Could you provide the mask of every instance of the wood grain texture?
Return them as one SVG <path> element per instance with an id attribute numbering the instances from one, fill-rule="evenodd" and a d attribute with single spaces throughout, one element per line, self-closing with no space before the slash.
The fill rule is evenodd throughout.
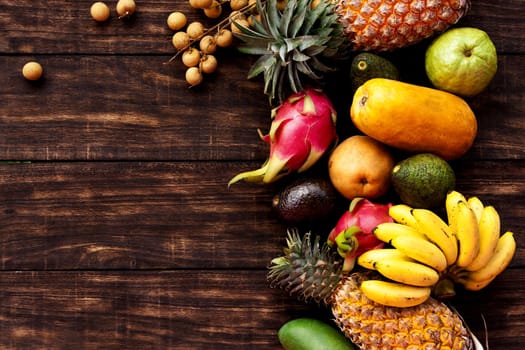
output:
<path id="1" fill-rule="evenodd" d="M 218 52 L 219 70 L 206 78 L 203 85 L 189 89 L 184 79 L 184 68 L 179 60 L 166 64 L 175 53 L 165 18 L 175 9 L 186 13 L 190 21 L 199 20 L 209 26 L 215 23 L 189 7 L 187 0 L 137 1 L 137 13 L 129 20 L 117 20 L 114 8 L 116 1 L 108 2 L 113 14 L 108 23 L 95 23 L 88 13 L 93 0 L 0 1 L 0 222 L 0 350 L 39 349 L 185 349 L 280 349 L 276 331 L 286 321 L 303 315 L 331 321 L 330 312 L 322 306 L 306 304 L 268 287 L 265 271 L 271 259 L 281 254 L 289 224 L 278 221 L 271 211 L 271 199 L 284 182 L 265 186 L 242 183 L 227 187 L 228 180 L 238 172 L 258 168 L 268 155 L 268 146 L 258 138 L 256 129 L 269 130 L 271 110 L 259 80 L 245 79 L 255 58 L 239 55 L 233 47 Z M 485 290 L 474 293 L 460 290 L 452 301 L 479 338 L 485 337 L 482 315 L 487 322 L 490 350 L 521 350 L 525 341 L 524 242 L 525 238 L 525 84 L 521 76 L 525 69 L 522 13 L 525 5 L 523 0 L 501 1 L 473 0 L 471 11 L 458 25 L 485 29 L 497 46 L 499 70 L 486 92 L 468 100 L 478 119 L 480 133 L 468 155 L 452 163 L 457 175 L 457 189 L 468 195 L 476 195 L 499 210 L 503 229 L 514 231 L 519 248 L 510 267 Z M 428 86 L 422 57 L 431 38 L 411 47 L 384 54 L 399 67 L 403 80 Z M 343 138 L 357 132 L 349 121 L 349 82 L 344 72 L 331 78 L 327 87 L 338 112 L 338 135 Z M 300 229 L 326 236 L 349 202 L 343 201 L 326 221 L 298 225 Z M 44 79 L 34 84 L 21 77 L 22 65 L 29 60 L 38 60 L 44 67 Z M 323 158 L 311 172 L 324 174 L 327 166 Z M 390 192 L 381 201 L 397 200 Z M 9 165 L 2 161 L 29 161 Z"/>
<path id="2" fill-rule="evenodd" d="M 240 170 L 255 167 L 256 163 L 194 162 L 119 162 L 51 163 L 41 163 L 0 166 L 0 198 L 2 198 L 0 217 L 0 234 L 1 268 L 10 270 L 99 269 L 233 268 L 237 267 L 264 268 L 275 255 L 281 252 L 288 224 L 279 222 L 271 212 L 271 200 L 279 186 L 256 186 L 241 183 L 228 188 L 226 182 Z M 515 231 L 518 241 L 525 240 L 525 222 L 513 218 L 525 217 L 525 175 L 521 161 L 484 161 L 466 163 L 456 166 L 458 181 L 457 189 L 468 195 L 477 195 L 500 210 L 503 229 Z M 303 230 L 312 230 L 325 237 L 336 222 L 336 217 L 321 225 L 304 225 Z M 525 256 L 520 248 L 513 265 L 525 266 Z M 347 203 L 336 210 L 343 213 Z M 488 173 L 486 169 L 497 169 L 497 172 Z"/>

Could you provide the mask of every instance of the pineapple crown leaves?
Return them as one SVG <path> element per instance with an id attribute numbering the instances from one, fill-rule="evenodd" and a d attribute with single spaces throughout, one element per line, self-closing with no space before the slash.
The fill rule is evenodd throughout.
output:
<path id="1" fill-rule="evenodd" d="M 335 5 L 327 1 L 322 1 L 312 9 L 312 0 L 289 0 L 284 10 L 280 11 L 277 7 L 276 0 L 257 0 L 256 4 L 258 12 L 261 16 L 260 21 L 254 20 L 254 27 L 250 28 L 237 25 L 239 32 L 235 34 L 244 43 L 237 48 L 243 53 L 261 56 L 251 68 L 248 74 L 249 80 L 263 73 L 264 79 L 264 91 L 272 102 L 276 98 L 281 102 L 288 94 L 302 91 L 306 85 L 312 85 L 321 83 L 326 73 L 337 71 L 337 60 L 347 58 L 349 45 L 346 37 L 334 11 Z"/>
<path id="2" fill-rule="evenodd" d="M 337 287 L 343 276 L 342 267 L 342 263 L 326 243 L 320 245 L 320 237 L 316 235 L 313 240 L 310 232 L 306 233 L 301 237 L 298 231 L 294 229 L 288 231 L 287 241 L 287 245 L 284 249 L 284 255 L 273 259 L 269 267 L 268 280 L 272 288 L 278 287 L 307 302 L 312 300 L 318 303 L 322 302 L 328 304 L 333 292 Z"/>

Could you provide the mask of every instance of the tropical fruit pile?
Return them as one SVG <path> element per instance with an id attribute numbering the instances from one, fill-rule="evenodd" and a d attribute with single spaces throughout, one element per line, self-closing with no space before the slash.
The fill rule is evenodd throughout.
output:
<path id="1" fill-rule="evenodd" d="M 474 195 L 464 195 L 456 189 L 456 175 L 450 162 L 466 155 L 474 144 L 478 130 L 477 118 L 464 96 L 471 98 L 485 89 L 497 71 L 497 56 L 493 44 L 484 31 L 458 27 L 452 35 L 443 35 L 469 11 L 468 0 L 408 1 L 356 0 L 322 1 L 310 0 L 256 0 L 249 2 L 225 22 L 240 42 L 239 52 L 260 56 L 248 73 L 248 78 L 263 77 L 263 91 L 272 107 L 269 133 L 259 131 L 260 139 L 268 144 L 269 156 L 259 169 L 240 172 L 229 181 L 229 186 L 241 181 L 259 184 L 278 182 L 295 175 L 302 179 L 284 187 L 274 198 L 272 208 L 280 220 L 294 225 L 302 222 L 330 220 L 338 196 L 350 204 L 324 238 L 290 228 L 283 255 L 272 260 L 268 275 L 270 285 L 287 291 L 306 301 L 314 301 L 329 307 L 342 333 L 361 349 L 482 349 L 481 345 L 465 324 L 459 314 L 441 301 L 454 295 L 457 287 L 476 292 L 491 283 L 510 263 L 517 249 L 512 231 L 502 231 L 498 211 Z M 381 54 L 414 44 L 434 36 L 438 38 L 429 44 L 424 60 L 430 87 L 402 81 L 403 74 Z M 350 77 L 349 119 L 339 119 L 326 89 L 331 74 L 340 70 L 344 66 Z M 302 320 L 281 341 L 286 350 L 312 349 L 301 335 L 313 322 Z M 308 178 L 309 169 L 324 162 L 327 179 Z M 348 122 L 359 132 L 342 138 L 337 132 L 338 124 Z M 311 329 L 323 337 L 332 332 L 317 324 Z M 453 86 L 442 82 L 457 82 Z"/>

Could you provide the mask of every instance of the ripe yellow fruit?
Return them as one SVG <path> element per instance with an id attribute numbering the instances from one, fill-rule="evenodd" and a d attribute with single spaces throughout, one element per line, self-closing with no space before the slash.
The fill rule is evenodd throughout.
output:
<path id="1" fill-rule="evenodd" d="M 350 111 L 351 118 L 355 126 L 365 134 L 387 145 L 407 151 L 417 153 L 427 152 L 436 154 L 446 160 L 450 160 L 458 158 L 468 151 L 473 144 L 477 131 L 477 121 L 475 116 L 466 101 L 455 95 L 444 91 L 393 80 L 381 78 L 370 79 L 359 87 L 355 93 Z"/>
<path id="2" fill-rule="evenodd" d="M 230 0 L 230 6 L 233 11 L 240 10 L 243 8 L 248 5 L 248 0 Z"/>
<path id="3" fill-rule="evenodd" d="M 200 53 L 197 49 L 189 47 L 191 48 L 189 48 L 183 52 L 182 57 L 182 61 L 185 66 L 189 67 L 193 67 L 198 65 L 201 58 L 201 54 Z"/>
<path id="4" fill-rule="evenodd" d="M 43 69 L 41 65 L 39 63 L 34 61 L 31 61 L 26 63 L 23 67 L 22 72 L 23 76 L 28 80 L 34 81 L 38 80 L 42 77 L 43 73 Z"/>
<path id="5" fill-rule="evenodd" d="M 192 8 L 199 9 L 204 9 L 208 8 L 212 6 L 213 0 L 189 0 L 189 3 Z"/>
<path id="6" fill-rule="evenodd" d="M 186 80 L 190 86 L 194 86 L 198 85 L 202 82 L 203 78 L 202 74 L 199 69 L 200 68 L 195 67 L 191 67 L 186 70 L 185 77 Z"/>
<path id="7" fill-rule="evenodd" d="M 226 47 L 230 46 L 233 42 L 233 33 L 228 29 L 222 29 L 215 35 L 215 39 L 217 46 L 222 47 Z"/>
<path id="8" fill-rule="evenodd" d="M 208 74 L 212 73 L 216 70 L 218 63 L 216 58 L 212 55 L 207 55 L 203 56 L 199 63 L 199 68 L 202 73 L 204 73 Z"/>
<path id="9" fill-rule="evenodd" d="M 355 135 L 346 139 L 337 146 L 332 152 L 329 157 L 328 164 L 329 177 L 333 185 L 339 193 L 348 199 L 352 199 L 356 197 L 376 198 L 386 193 L 390 186 L 390 175 L 391 171 L 394 166 L 394 159 L 387 147 L 375 140 L 367 136 L 361 135 Z"/>
<path id="10" fill-rule="evenodd" d="M 172 13 L 168 16 L 167 20 L 167 24 L 170 29 L 176 31 L 182 29 L 187 23 L 187 18 L 185 14 L 181 12 L 177 11 Z"/>
<path id="11" fill-rule="evenodd" d="M 119 18 L 124 18 L 129 17 L 134 13 L 136 9 L 136 5 L 134 0 L 120 0 L 117 2 L 116 9 L 117 13 L 119 16 Z"/>
<path id="12" fill-rule="evenodd" d="M 215 19 L 219 17 L 222 13 L 222 6 L 217 0 L 213 0 L 213 1 L 212 5 L 208 8 L 205 8 L 204 11 L 205 16 L 209 17 L 207 18 Z"/>
<path id="13" fill-rule="evenodd" d="M 172 43 L 174 47 L 178 50 L 183 50 L 189 46 L 191 40 L 189 36 L 186 32 L 180 31 L 174 34 L 172 38 Z"/>
<path id="14" fill-rule="evenodd" d="M 98 22 L 103 22 L 108 20 L 110 16 L 110 9 L 108 5 L 106 3 L 102 2 L 96 2 L 91 5 L 90 9 L 90 13 L 93 19 Z"/>
<path id="15" fill-rule="evenodd" d="M 186 32 L 192 40 L 197 40 L 203 35 L 205 30 L 204 26 L 201 22 L 195 21 L 189 24 L 186 30 Z"/>
<path id="16" fill-rule="evenodd" d="M 216 50 L 217 45 L 214 36 L 210 35 L 206 35 L 201 38 L 201 39 L 199 43 L 199 47 L 203 54 L 211 54 L 215 52 Z"/>

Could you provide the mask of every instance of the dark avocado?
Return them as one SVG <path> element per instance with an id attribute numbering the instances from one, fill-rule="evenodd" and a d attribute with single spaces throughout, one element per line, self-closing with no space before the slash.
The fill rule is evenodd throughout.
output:
<path id="1" fill-rule="evenodd" d="M 387 59 L 376 54 L 365 52 L 367 53 L 360 53 L 353 58 L 350 72 L 352 84 L 352 88 L 354 92 L 360 86 L 368 80 L 374 78 L 384 78 L 388 79 L 399 80 L 399 72 L 395 65 Z"/>
<path id="2" fill-rule="evenodd" d="M 273 197 L 272 208 L 278 218 L 284 221 L 296 223 L 324 219 L 329 216 L 336 205 L 338 194 L 329 180 L 322 178 L 302 178 L 294 181 L 283 188 Z"/>

